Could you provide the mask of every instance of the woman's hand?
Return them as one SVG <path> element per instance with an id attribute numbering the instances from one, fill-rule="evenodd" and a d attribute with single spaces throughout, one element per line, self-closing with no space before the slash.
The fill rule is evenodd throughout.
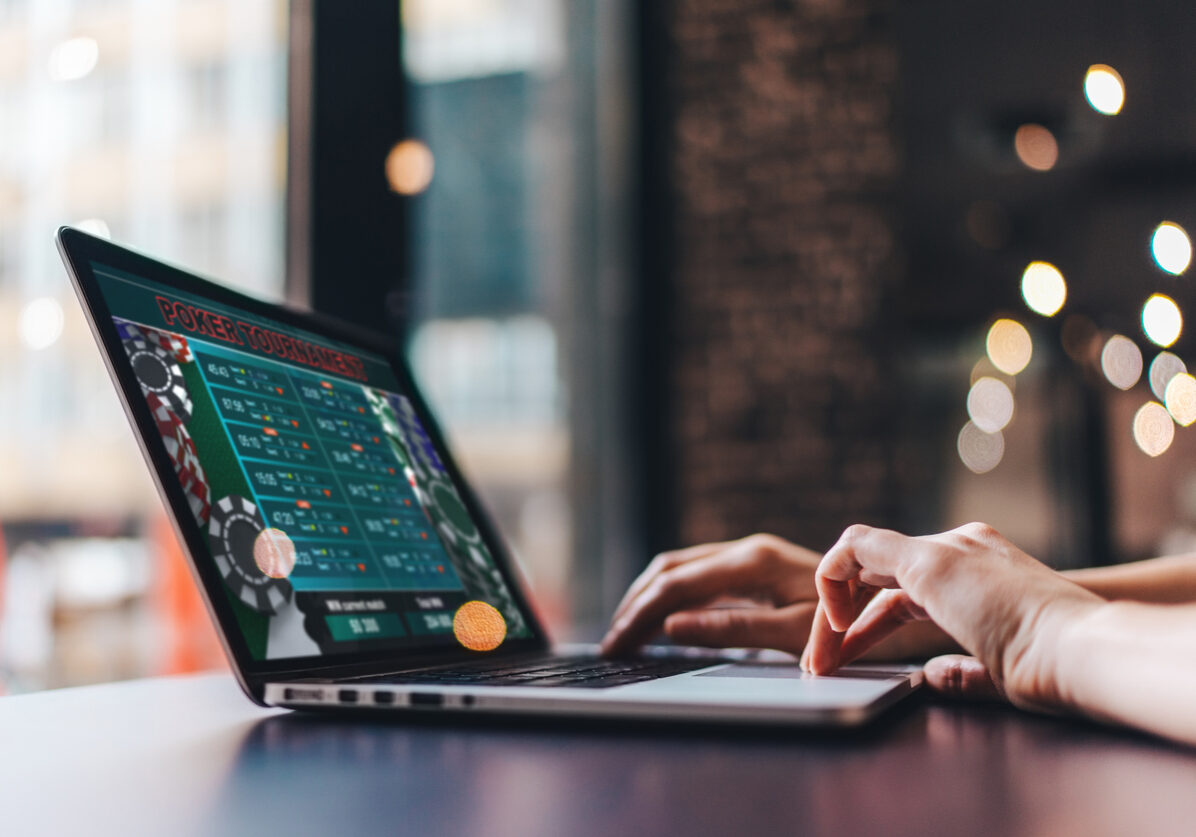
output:
<path id="1" fill-rule="evenodd" d="M 815 575 L 820 600 L 803 666 L 823 675 L 852 660 L 908 622 L 930 619 L 974 655 L 939 657 L 926 664 L 927 681 L 933 688 L 953 694 L 1003 695 L 1019 706 L 1049 709 L 1068 702 L 1061 691 L 1059 651 L 1066 631 L 1101 605 L 1102 600 L 1022 552 L 987 525 L 972 524 L 941 534 L 916 538 L 864 526 L 851 526 L 822 560 Z"/>
<path id="2" fill-rule="evenodd" d="M 814 575 L 821 556 L 776 536 L 760 534 L 734 541 L 706 544 L 659 554 L 631 586 L 612 617 L 612 625 L 602 643 L 602 652 L 609 657 L 630 653 L 663 630 L 676 643 L 717 647 L 749 647 L 770 648 L 800 654 L 806 643 L 817 600 Z M 711 608 L 715 605 L 733 603 L 746 606 Z"/>
<path id="3" fill-rule="evenodd" d="M 659 554 L 631 586 L 613 616 L 613 624 L 603 642 L 602 653 L 612 656 L 630 653 L 663 630 L 675 643 L 713 647 L 769 648 L 800 655 L 806 645 L 817 601 L 814 573 L 822 556 L 773 535 L 760 534 L 734 541 L 706 544 Z M 887 659 L 925 656 L 958 647 L 934 625 L 928 622 L 910 626 L 869 650 L 868 657 Z"/>

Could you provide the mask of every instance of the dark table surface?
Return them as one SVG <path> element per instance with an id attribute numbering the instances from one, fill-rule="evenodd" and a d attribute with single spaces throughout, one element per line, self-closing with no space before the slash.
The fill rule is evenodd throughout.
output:
<path id="1" fill-rule="evenodd" d="M 669 834 L 1098 835 L 1196 834 L 1196 750 L 1086 723 L 1025 714 L 1005 707 L 938 704 L 918 697 L 866 728 L 851 733 L 501 721 L 366 722 L 262 710 L 245 699 L 227 674 L 122 683 L 0 699 L 0 834 L 253 834 L 578 835 Z"/>

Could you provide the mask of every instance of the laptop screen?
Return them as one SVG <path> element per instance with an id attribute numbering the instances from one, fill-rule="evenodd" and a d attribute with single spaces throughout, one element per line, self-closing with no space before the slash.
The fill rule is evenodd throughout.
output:
<path id="1" fill-rule="evenodd" d="M 194 558 L 214 565 L 244 641 L 255 661 L 384 650 L 458 646 L 486 652 L 505 640 L 531 635 L 519 606 L 410 399 L 385 357 L 94 262 L 92 273 L 114 319 L 120 338 L 208 552 Z"/>

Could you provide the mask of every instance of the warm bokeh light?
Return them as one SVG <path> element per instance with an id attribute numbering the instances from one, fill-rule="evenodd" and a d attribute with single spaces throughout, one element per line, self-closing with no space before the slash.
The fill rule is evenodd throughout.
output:
<path id="1" fill-rule="evenodd" d="M 1168 449 L 1174 439 L 1175 425 L 1169 412 L 1159 403 L 1151 401 L 1138 410 L 1133 421 L 1133 435 L 1136 443 L 1142 451 L 1152 457 L 1157 457 Z"/>
<path id="2" fill-rule="evenodd" d="M 86 37 L 70 38 L 58 44 L 50 53 L 49 66 L 50 77 L 56 81 L 68 81 L 83 78 L 92 72 L 98 63 L 99 49 L 96 39 Z"/>
<path id="3" fill-rule="evenodd" d="M 65 323 L 64 311 L 58 300 L 52 297 L 42 297 L 30 301 L 21 312 L 19 324 L 20 336 L 25 345 L 32 350 L 42 350 L 54 344 L 62 335 Z"/>
<path id="4" fill-rule="evenodd" d="M 1150 340 L 1161 347 L 1171 346 L 1179 337 L 1182 331 L 1183 319 L 1177 304 L 1170 298 L 1161 294 L 1154 294 L 1147 300 L 1142 309 L 1141 320 L 1143 331 Z"/>
<path id="5" fill-rule="evenodd" d="M 980 358 L 972 367 L 969 377 L 969 386 L 972 386 L 983 377 L 994 377 L 1003 382 L 1012 392 L 1016 392 L 1016 377 L 1007 375 L 997 368 L 986 355 Z"/>
<path id="6" fill-rule="evenodd" d="M 1173 377 L 1166 387 L 1164 401 L 1167 410 L 1175 421 L 1182 426 L 1186 427 L 1191 425 L 1196 419 L 1196 377 L 1184 372 Z"/>
<path id="7" fill-rule="evenodd" d="M 459 643 L 470 650 L 479 651 L 490 651 L 498 647 L 505 638 L 507 631 L 506 623 L 501 613 L 494 606 L 479 600 L 465 602 L 456 612 L 453 621 L 453 632 Z"/>
<path id="8" fill-rule="evenodd" d="M 1021 284 L 1022 295 L 1029 308 L 1038 314 L 1049 317 L 1057 313 L 1062 307 L 1066 299 L 1067 291 L 1066 283 L 1062 274 L 1055 266 L 1046 262 L 1036 261 L 1028 265 L 1023 274 Z"/>
<path id="9" fill-rule="evenodd" d="M 1009 319 L 999 319 L 991 326 L 986 339 L 986 348 L 989 359 L 998 370 L 1009 375 L 1016 375 L 1028 365 L 1032 357 L 1033 345 L 1029 332 L 1017 321 Z"/>
<path id="10" fill-rule="evenodd" d="M 1109 382 L 1120 390 L 1129 390 L 1138 382 L 1143 370 L 1143 356 L 1134 341 L 1122 335 L 1114 335 L 1105 343 L 1100 359 L 1102 371 Z"/>
<path id="11" fill-rule="evenodd" d="M 413 139 L 406 139 L 396 144 L 391 150 L 386 158 L 385 167 L 388 182 L 392 190 L 402 195 L 415 195 L 424 191 L 431 183 L 435 169 L 433 153 L 423 142 Z"/>
<path id="12" fill-rule="evenodd" d="M 1150 364 L 1148 378 L 1151 390 L 1160 400 L 1164 399 L 1167 386 L 1176 375 L 1186 372 L 1186 364 L 1177 356 L 1170 352 L 1165 351 L 1159 353 Z"/>
<path id="13" fill-rule="evenodd" d="M 1002 461 L 1005 448 L 1003 433 L 986 433 L 970 421 L 963 427 L 957 438 L 957 451 L 963 464 L 974 473 L 982 474 L 992 470 Z"/>
<path id="14" fill-rule="evenodd" d="M 986 433 L 994 433 L 1003 429 L 1012 418 L 1015 404 L 1013 394 L 1005 383 L 993 377 L 982 377 L 972 386 L 967 397 L 967 412 L 973 424 Z"/>
<path id="15" fill-rule="evenodd" d="M 1114 68 L 1099 64 L 1089 67 L 1084 80 L 1084 93 L 1090 105 L 1098 112 L 1109 116 L 1118 114 L 1124 105 L 1125 95 L 1125 85 L 1120 75 Z"/>
<path id="16" fill-rule="evenodd" d="M 1040 124 L 1027 123 L 1020 126 L 1015 132 L 1014 147 L 1019 160 L 1028 168 L 1038 171 L 1047 171 L 1054 167 L 1058 159 L 1058 144 L 1052 132 Z"/>
<path id="17" fill-rule="evenodd" d="M 1179 275 L 1186 271 L 1191 262 L 1192 248 L 1189 236 L 1183 228 L 1172 222 L 1162 222 L 1154 231 L 1151 241 L 1151 251 L 1156 262 L 1161 269 L 1174 275 Z"/>

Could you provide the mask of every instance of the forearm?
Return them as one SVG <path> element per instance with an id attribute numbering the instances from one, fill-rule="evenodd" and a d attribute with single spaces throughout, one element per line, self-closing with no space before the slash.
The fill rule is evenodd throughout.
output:
<path id="1" fill-rule="evenodd" d="M 1112 602 L 1101 605 L 1070 627 L 1060 640 L 1058 663 L 1059 692 L 1065 704 L 1094 718 L 1127 724 L 1164 736 L 1196 745 L 1196 605 L 1152 605 L 1133 602 Z"/>
<path id="2" fill-rule="evenodd" d="M 1105 599 L 1114 600 L 1127 600 L 1156 603 L 1175 603 L 1196 602 L 1196 553 L 1158 558 L 1113 566 L 1064 571 L 1063 576 Z"/>

